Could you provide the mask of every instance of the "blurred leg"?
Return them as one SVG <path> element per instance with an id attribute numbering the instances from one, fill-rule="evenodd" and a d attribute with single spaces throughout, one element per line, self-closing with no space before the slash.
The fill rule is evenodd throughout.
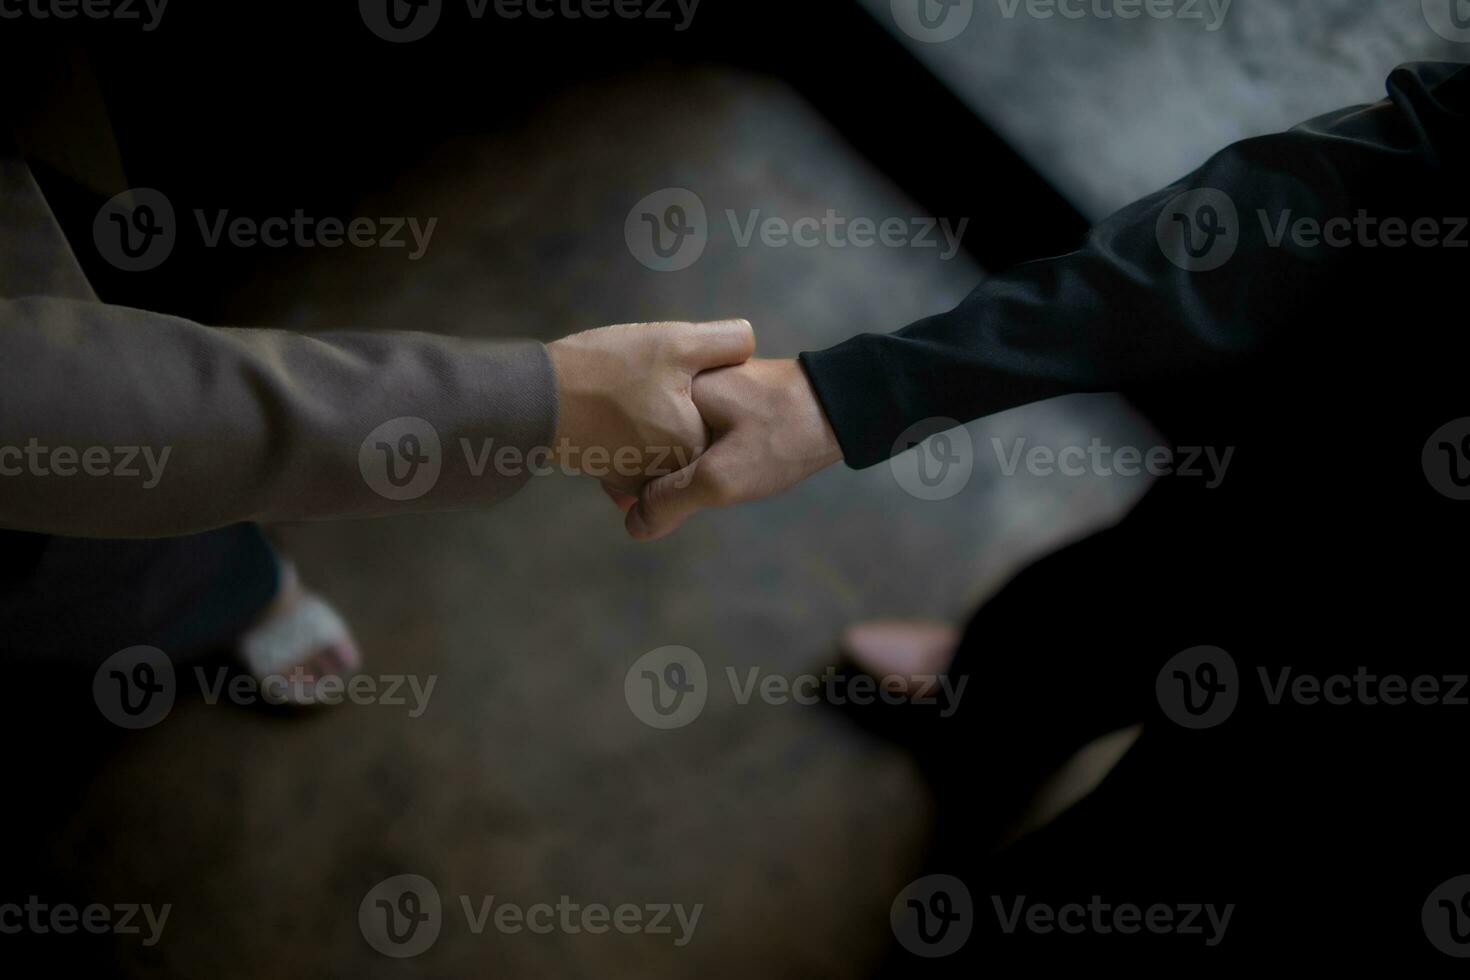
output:
<path id="1" fill-rule="evenodd" d="M 278 590 L 278 558 L 258 526 L 246 524 L 181 538 L 131 541 L 88 540 L 0 531 L 0 647 L 0 656 L 10 663 L 93 668 L 117 650 L 136 645 L 154 645 L 176 659 L 224 650 L 269 604 Z"/>

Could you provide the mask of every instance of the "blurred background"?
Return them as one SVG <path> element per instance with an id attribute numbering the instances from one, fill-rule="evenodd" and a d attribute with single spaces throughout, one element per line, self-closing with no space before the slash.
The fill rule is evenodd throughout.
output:
<path id="1" fill-rule="evenodd" d="M 1095 220 L 1186 173 L 1228 143 L 1378 97 L 1393 66 L 1414 59 L 1462 60 L 1466 49 L 1421 0 L 1251 0 L 1197 5 L 1198 17 L 1101 17 L 1090 0 L 1076 17 L 988 0 L 646 3 L 637 16 L 577 17 L 588 5 L 560 0 L 543 19 L 444 0 L 424 37 L 393 36 L 366 3 L 272 5 L 171 0 L 151 31 L 126 21 L 0 19 L 8 111 L 22 132 L 86 131 L 87 154 L 50 163 L 38 134 L 33 167 L 101 298 L 218 324 L 296 329 L 403 329 L 548 340 L 605 323 L 742 316 L 754 322 L 762 355 L 788 356 L 950 309 L 991 271 L 1072 248 Z M 914 759 L 823 706 L 744 704 L 721 682 L 694 724 L 660 732 L 630 711 L 623 680 L 639 656 L 672 644 L 696 650 L 713 676 L 823 672 L 844 624 L 879 615 L 960 620 L 1028 560 L 1119 518 L 1146 488 L 1141 478 L 1006 475 L 994 444 L 1154 444 L 1148 421 L 1106 395 L 1047 402 L 969 425 L 969 478 L 946 500 L 921 499 L 899 469 L 831 470 L 779 500 L 704 516 L 655 546 L 631 543 L 593 481 L 541 478 L 493 512 L 270 529 L 354 626 L 373 673 L 436 679 L 423 713 L 376 703 L 292 716 L 184 696 L 160 725 L 126 733 L 98 718 L 89 688 L 18 679 L 4 896 L 173 906 L 162 940 L 80 935 L 35 945 L 49 960 L 126 976 L 868 977 L 890 953 L 889 904 L 921 868 L 936 808 Z M 692 942 L 666 935 L 474 934 L 450 907 L 491 894 L 504 901 L 703 905 Z M 437 222 L 427 249 L 211 247 L 192 225 L 196 208 L 238 216 L 398 217 Z M 160 189 L 184 219 L 169 261 L 147 273 L 118 272 L 92 247 L 91 224 L 100 202 L 130 186 Z M 408 961 L 380 956 L 359 931 L 358 906 L 380 880 L 422 874 L 444 896 L 447 923 L 433 948 Z M 821 218 L 831 211 L 849 220 L 966 223 L 957 249 L 920 245 L 776 244 L 738 234 L 751 220 Z M 665 272 L 635 240 L 639 204 L 676 188 L 704 205 L 703 251 L 685 267 Z M 1087 635 L 1060 597 L 1051 630 Z M 986 793 L 986 747 L 975 748 L 972 786 Z M 1101 776 L 1089 763 L 1072 794 Z"/>

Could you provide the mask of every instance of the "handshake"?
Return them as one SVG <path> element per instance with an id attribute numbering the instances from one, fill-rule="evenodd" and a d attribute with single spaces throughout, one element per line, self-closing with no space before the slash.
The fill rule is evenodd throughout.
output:
<path id="1" fill-rule="evenodd" d="M 697 511 L 761 499 L 784 491 L 843 457 L 836 436 L 801 365 L 794 359 L 753 359 L 755 341 L 751 325 L 743 319 L 702 323 L 662 323 L 615 325 L 577 334 L 548 345 L 558 387 L 559 415 L 555 444 L 558 455 L 595 448 L 623 460 L 635 455 L 643 461 L 639 476 L 604 476 L 604 489 L 625 514 L 625 527 L 633 537 L 649 541 L 670 534 Z"/>

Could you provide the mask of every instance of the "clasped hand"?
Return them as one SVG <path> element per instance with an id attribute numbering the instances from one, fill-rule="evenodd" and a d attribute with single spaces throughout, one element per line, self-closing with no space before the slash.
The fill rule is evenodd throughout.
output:
<path id="1" fill-rule="evenodd" d="M 750 324 L 743 319 L 700 323 L 624 324 L 580 333 L 548 345 L 558 384 L 559 414 L 555 452 L 563 463 L 574 468 L 593 451 L 611 464 L 595 474 L 625 514 L 625 526 L 633 537 L 650 541 L 673 532 L 698 510 L 757 500 L 783 491 L 842 458 L 837 439 L 801 366 L 793 359 L 752 359 L 756 343 Z"/>

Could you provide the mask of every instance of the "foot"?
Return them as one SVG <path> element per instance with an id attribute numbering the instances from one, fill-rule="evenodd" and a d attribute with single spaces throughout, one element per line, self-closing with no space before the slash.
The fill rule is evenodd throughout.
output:
<path id="1" fill-rule="evenodd" d="M 906 693 L 913 697 L 932 684 L 932 679 L 948 669 L 958 647 L 961 633 L 954 627 L 940 622 L 919 620 L 872 620 L 851 625 L 844 632 L 841 642 L 843 652 L 858 668 L 875 677 L 896 677 L 904 680 Z"/>
<path id="2" fill-rule="evenodd" d="M 252 627 L 241 635 L 237 646 L 245 669 L 262 685 L 262 692 L 270 699 L 297 706 L 311 706 L 321 703 L 318 693 L 323 679 L 332 676 L 345 681 L 359 670 L 363 661 L 351 633 L 338 613 L 318 595 L 305 589 L 293 563 L 282 561 L 278 594 Z"/>

